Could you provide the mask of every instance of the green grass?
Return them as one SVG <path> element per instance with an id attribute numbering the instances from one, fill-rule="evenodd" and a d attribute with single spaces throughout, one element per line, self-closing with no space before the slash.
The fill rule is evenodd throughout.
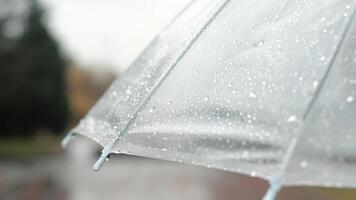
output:
<path id="1" fill-rule="evenodd" d="M 23 157 L 21 158 L 32 157 L 42 155 L 50 153 L 53 149 L 55 147 L 59 144 L 59 139 L 57 138 L 49 137 L 51 138 L 39 139 L 35 137 L 33 138 L 0 138 L 0 156 L 3 157 L 12 157 L 16 158 Z"/>
<path id="2" fill-rule="evenodd" d="M 328 188 L 327 188 L 320 189 L 321 192 L 328 195 L 328 196 L 333 197 L 330 199 L 341 200 L 355 200 L 356 198 L 356 190 L 354 189 L 346 189 Z"/>

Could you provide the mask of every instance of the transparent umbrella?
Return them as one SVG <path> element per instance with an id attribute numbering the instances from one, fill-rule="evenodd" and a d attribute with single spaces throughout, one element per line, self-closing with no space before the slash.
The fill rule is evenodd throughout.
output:
<path id="1" fill-rule="evenodd" d="M 74 134 L 81 134 L 94 140 L 104 147 L 102 155 L 94 166 L 97 171 L 110 153 L 130 154 L 188 163 L 241 173 L 269 180 L 271 186 L 264 199 L 273 199 L 282 186 L 308 185 L 356 188 L 356 182 L 356 37 L 355 0 L 272 0 L 268 1 L 252 0 L 198 0 L 191 3 L 147 48 L 137 59 L 124 75 L 114 82 L 105 94 L 83 120 L 68 135 L 63 142 L 64 146 Z"/>

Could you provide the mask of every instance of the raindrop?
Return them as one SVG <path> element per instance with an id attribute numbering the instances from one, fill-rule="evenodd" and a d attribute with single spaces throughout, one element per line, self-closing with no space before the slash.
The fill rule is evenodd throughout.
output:
<path id="1" fill-rule="evenodd" d="M 321 56 L 323 57 L 320 57 L 320 61 L 325 61 L 326 57 L 325 56 Z"/>
<path id="2" fill-rule="evenodd" d="M 263 40 L 257 42 L 252 46 L 256 47 L 260 47 L 263 46 L 264 42 Z"/>
<path id="3" fill-rule="evenodd" d="M 297 119 L 295 115 L 293 115 L 288 118 L 288 122 L 293 122 Z"/>
<path id="4" fill-rule="evenodd" d="M 106 162 L 110 161 L 111 157 L 109 154 L 105 159 Z"/>
<path id="5" fill-rule="evenodd" d="M 256 172 L 254 171 L 253 171 L 249 174 L 253 177 L 257 176 L 256 175 Z"/>
<path id="6" fill-rule="evenodd" d="M 126 91 L 126 94 L 131 95 L 132 93 L 129 87 Z"/>
<path id="7" fill-rule="evenodd" d="M 316 89 L 317 88 L 319 83 L 317 82 L 319 81 L 313 81 L 313 89 Z"/>
<path id="8" fill-rule="evenodd" d="M 150 108 L 149 112 L 153 112 L 155 110 L 155 106 L 154 106 Z"/>
<path id="9" fill-rule="evenodd" d="M 251 92 L 249 95 L 250 98 L 256 98 L 257 96 L 255 92 Z"/>
<path id="10" fill-rule="evenodd" d="M 349 96 L 346 98 L 346 102 L 350 103 L 354 101 L 354 97 L 353 96 Z"/>
<path id="11" fill-rule="evenodd" d="M 204 101 L 208 101 L 209 99 L 209 97 L 204 97 Z"/>
<path id="12" fill-rule="evenodd" d="M 300 164 L 299 164 L 301 168 L 306 168 L 308 166 L 308 162 L 304 160 L 305 161 L 300 162 Z"/>

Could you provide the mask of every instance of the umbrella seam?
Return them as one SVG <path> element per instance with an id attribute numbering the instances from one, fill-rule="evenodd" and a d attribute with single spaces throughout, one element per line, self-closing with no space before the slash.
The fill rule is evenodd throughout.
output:
<path id="1" fill-rule="evenodd" d="M 161 31 L 157 36 L 158 36 L 163 32 L 164 32 L 171 27 L 174 22 L 192 5 L 198 0 L 191 0 L 177 13 Z M 62 148 L 66 148 L 69 143 L 77 133 L 73 130 L 72 130 L 65 135 L 61 142 L 61 144 Z M 104 93 L 102 96 L 106 96 L 106 94 L 108 94 L 114 86 L 115 84 L 118 80 L 115 80 Z M 140 58 L 150 46 L 149 44 L 138 56 L 138 58 Z M 98 100 L 90 110 L 88 113 L 89 113 L 102 101 Z M 111 115 L 114 111 L 112 108 L 107 114 L 107 115 Z M 152 42 L 156 40 L 157 38 L 155 37 Z M 138 60 L 136 58 L 133 63 L 134 63 Z M 100 143 L 97 141 L 96 141 L 96 142 Z"/>
<path id="2" fill-rule="evenodd" d="M 138 106 L 137 108 L 132 115 L 131 119 L 127 122 L 124 128 L 119 132 L 117 136 L 111 144 L 104 148 L 102 154 L 95 164 L 94 167 L 95 170 L 99 170 L 102 164 L 104 163 L 105 159 L 110 153 L 112 149 L 123 135 L 125 134 L 132 123 L 136 118 L 138 114 L 147 103 L 148 101 L 161 85 L 164 80 L 168 77 L 170 73 L 177 65 L 181 59 L 185 56 L 188 51 L 207 28 L 221 12 L 231 0 L 225 0 L 220 6 L 207 21 L 203 26 L 192 39 L 187 46 L 183 51 L 178 57 L 176 60 L 167 70 L 156 82 L 151 90 Z"/>
<path id="3" fill-rule="evenodd" d="M 356 13 L 356 10 L 354 10 L 353 13 L 350 18 L 345 27 L 341 38 L 330 63 L 326 72 L 323 79 L 322 78 L 321 82 L 310 103 L 307 110 L 303 116 L 303 121 L 305 121 L 309 115 L 311 109 L 315 103 L 318 98 L 323 87 L 329 75 L 331 70 L 335 63 L 337 55 L 339 55 L 339 53 L 345 41 L 348 31 L 350 28 Z M 293 142 L 288 151 L 287 157 L 286 158 L 286 162 L 284 163 L 282 167 L 283 171 L 285 171 L 290 161 L 290 157 L 291 157 L 300 138 L 303 134 L 301 132 Z"/>
<path id="4" fill-rule="evenodd" d="M 281 188 L 284 182 L 283 177 L 289 165 L 291 158 L 300 139 L 302 135 L 302 133 L 301 133 L 297 135 L 297 136 L 292 142 L 292 143 L 288 149 L 287 152 L 286 156 L 282 164 L 280 172 L 274 177 L 270 180 L 270 187 L 267 192 L 264 198 L 264 200 L 270 200 L 275 198 L 278 192 Z M 309 115 L 311 109 L 315 103 L 318 98 L 323 87 L 329 75 L 331 70 L 335 63 L 337 57 L 345 41 L 345 39 L 353 21 L 355 17 L 356 12 L 355 8 L 352 14 L 345 27 L 337 47 L 334 53 L 327 70 L 309 105 L 306 111 L 303 116 L 302 121 L 305 121 Z"/>
<path id="5" fill-rule="evenodd" d="M 156 83 L 153 87 L 152 89 L 142 101 L 142 102 L 134 112 L 133 116 L 126 125 L 124 129 L 119 133 L 117 138 L 115 140 L 119 139 L 124 133 L 126 133 L 128 128 L 141 110 L 147 103 L 148 101 L 161 85 L 163 82 L 169 75 L 177 65 L 181 59 L 185 56 L 188 51 L 202 34 L 211 23 L 216 17 L 225 7 L 231 0 L 226 0 L 207 22 L 200 30 L 197 34 L 191 41 L 185 49 L 177 59 L 172 66 L 168 68 L 168 69 L 163 75 Z M 116 142 L 117 141 L 113 142 L 116 143 Z"/>
<path id="6" fill-rule="evenodd" d="M 280 16 L 279 14 L 285 9 L 289 1 L 290 0 L 282 0 L 283 2 L 277 9 L 275 13 L 273 14 L 274 16 L 272 20 L 273 21 L 277 21 Z"/>
<path id="7" fill-rule="evenodd" d="M 354 10 L 351 16 L 349 21 L 347 23 L 342 34 L 342 36 L 336 49 L 328 66 L 327 70 L 315 92 L 304 114 L 303 115 L 303 120 L 305 120 L 309 114 L 310 111 L 318 98 L 323 87 L 328 77 L 331 70 L 334 65 L 338 54 L 339 54 L 340 50 L 344 43 L 344 41 L 352 23 L 354 18 L 355 18 L 356 10 Z"/>

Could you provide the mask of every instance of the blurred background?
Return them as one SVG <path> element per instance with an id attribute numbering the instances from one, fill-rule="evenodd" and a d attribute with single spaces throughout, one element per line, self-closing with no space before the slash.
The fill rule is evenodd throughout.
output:
<path id="1" fill-rule="evenodd" d="M 268 186 L 265 181 L 227 172 L 181 164 L 129 156 L 117 155 L 108 162 L 99 173 L 93 171 L 91 167 L 101 150 L 97 144 L 84 138 L 78 138 L 70 144 L 67 151 L 61 150 L 60 141 L 67 131 L 79 121 L 93 105 L 114 79 L 118 78 L 161 29 L 187 4 L 189 0 L 40 0 L 0 0 L 0 199 L 28 200 L 47 199 L 55 200 L 128 199 L 136 200 L 147 199 L 162 199 L 227 200 L 231 199 L 242 200 L 260 200 Z M 356 199 L 355 191 L 344 189 L 326 189 L 306 187 L 304 188 L 284 188 L 278 199 L 313 200 Z"/>

